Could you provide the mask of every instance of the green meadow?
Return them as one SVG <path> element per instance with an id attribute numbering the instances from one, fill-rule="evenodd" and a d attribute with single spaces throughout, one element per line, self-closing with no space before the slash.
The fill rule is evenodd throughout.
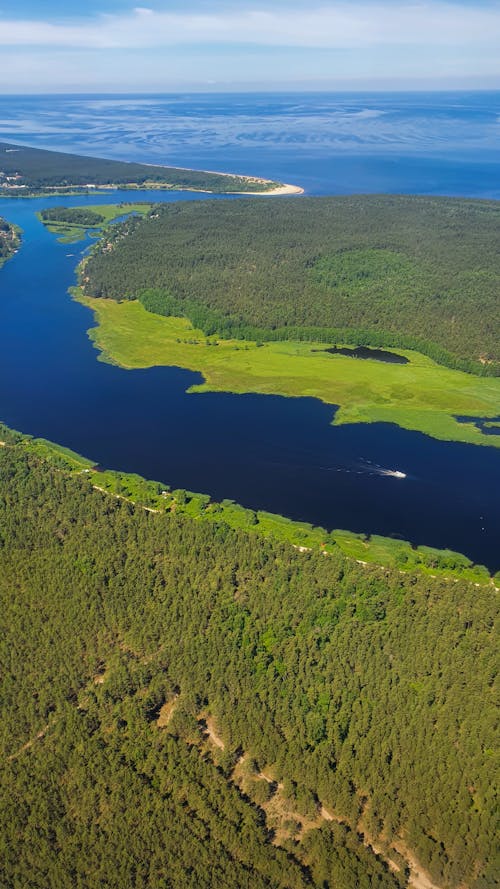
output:
<path id="1" fill-rule="evenodd" d="M 394 350 L 409 359 L 408 365 L 388 364 L 374 360 L 357 360 L 346 356 L 327 354 L 324 343 L 283 341 L 263 344 L 238 340 L 224 340 L 195 329 L 187 319 L 160 316 L 149 312 L 137 301 L 118 301 L 85 297 L 77 287 L 75 297 L 94 312 L 97 326 L 89 331 L 91 339 L 107 360 L 129 369 L 160 365 L 175 366 L 199 372 L 205 377 L 202 384 L 191 387 L 190 391 L 223 391 L 237 393 L 258 393 L 300 397 L 313 397 L 339 408 L 332 419 L 335 424 L 370 422 L 388 422 L 441 439 L 500 447 L 500 436 L 483 435 L 473 423 L 459 423 L 453 416 L 495 418 L 500 412 L 500 378 L 480 377 L 443 367 L 420 353 L 400 349 Z"/>
<path id="2" fill-rule="evenodd" d="M 83 240 L 88 231 L 98 233 L 102 226 L 106 225 L 125 214 L 145 215 L 151 208 L 151 203 L 135 202 L 117 204 L 104 204 L 90 205 L 83 208 L 62 208 L 65 212 L 69 209 L 76 211 L 83 209 L 88 212 L 97 214 L 103 219 L 96 224 L 84 225 L 75 222 L 71 222 L 66 219 L 57 220 L 56 218 L 48 220 L 43 219 L 41 211 L 36 213 L 37 217 L 51 233 L 55 234 L 60 243 L 70 244 Z"/>

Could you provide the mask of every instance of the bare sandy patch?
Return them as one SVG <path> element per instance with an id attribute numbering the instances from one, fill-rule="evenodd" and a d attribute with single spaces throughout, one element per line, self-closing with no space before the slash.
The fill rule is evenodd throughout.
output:
<path id="1" fill-rule="evenodd" d="M 156 723 L 159 728 L 163 728 L 167 726 L 172 716 L 178 699 L 178 695 L 176 695 L 172 698 L 164 703 L 160 710 L 158 718 Z"/>

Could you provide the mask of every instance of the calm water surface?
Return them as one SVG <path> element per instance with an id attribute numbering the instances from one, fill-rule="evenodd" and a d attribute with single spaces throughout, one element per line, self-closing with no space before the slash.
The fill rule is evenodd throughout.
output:
<path id="1" fill-rule="evenodd" d="M 409 359 L 401 355 L 385 350 L 367 347 L 341 347 L 333 346 L 333 347 L 314 351 L 325 351 L 331 354 L 339 354 L 356 359 L 367 360 L 374 360 L 392 364 L 409 364 Z"/>
<path id="2" fill-rule="evenodd" d="M 442 442 L 386 424 L 331 427 L 334 409 L 312 399 L 287 399 L 271 396 L 185 393 L 200 376 L 174 367 L 128 371 L 100 362 L 85 332 L 92 324 L 92 314 L 67 296 L 84 244 L 61 245 L 35 220 L 35 210 L 53 204 L 85 204 L 85 198 L 55 199 L 0 201 L 0 213 L 24 228 L 23 249 L 0 272 L 0 418 L 15 428 L 65 444 L 105 466 L 139 473 L 162 481 L 326 526 L 398 536 L 420 543 L 459 550 L 494 569 L 500 567 L 500 519 L 497 506 L 500 477 L 500 458 L 496 449 Z M 492 151 L 497 135 L 490 120 L 492 101 L 454 110 L 441 101 L 434 110 L 413 100 L 411 113 L 377 96 L 381 116 L 360 115 L 360 104 L 370 111 L 369 98 L 333 111 L 333 97 L 313 106 L 310 98 L 298 100 L 292 113 L 292 98 L 249 102 L 247 97 L 239 112 L 214 97 L 175 101 L 131 100 L 131 108 L 114 98 L 51 102 L 31 99 L 0 107 L 5 122 L 0 138 L 83 151 L 92 141 L 92 153 L 178 163 L 204 166 L 261 173 L 307 184 L 311 192 L 327 193 L 354 189 L 346 170 L 368 191 L 428 191 L 496 196 L 493 174 L 488 186 L 486 172 L 499 173 Z M 444 113 L 455 141 L 448 162 L 435 153 Z M 364 130 L 364 143 L 356 155 L 338 146 L 341 115 L 348 138 Z M 433 138 L 422 136 L 417 153 L 410 133 L 426 115 L 433 120 Z M 200 196 L 141 192 L 131 196 L 155 200 L 200 200 Z M 164 159 L 166 132 L 174 114 L 185 123 L 170 140 L 175 146 Z M 403 158 L 395 153 L 398 114 L 403 136 L 415 152 Z M 90 203 L 130 200 L 130 191 L 89 198 Z M 199 127 L 201 120 L 212 120 L 212 137 Z M 385 475 L 386 469 L 406 472 L 405 480 Z M 372 156 L 374 139 L 389 146 Z M 481 150 L 490 167 L 477 161 Z M 171 115 L 158 116 L 168 105 Z M 63 112 L 70 114 L 67 131 Z"/>
<path id="3" fill-rule="evenodd" d="M 500 92 L 399 93 L 325 93 L 141 95 L 0 97 L 0 139 L 97 156 L 260 175 L 302 185 L 310 194 L 357 193 L 377 192 L 442 194 L 500 198 Z"/>

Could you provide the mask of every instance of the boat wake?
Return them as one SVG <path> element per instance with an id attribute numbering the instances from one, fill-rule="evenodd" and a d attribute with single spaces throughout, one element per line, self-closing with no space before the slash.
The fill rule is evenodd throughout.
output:
<path id="1" fill-rule="evenodd" d="M 372 462 L 368 460 L 363 462 L 365 463 L 365 470 L 371 474 L 377 475 L 385 477 L 390 477 L 399 479 L 403 479 L 407 478 L 407 474 L 400 470 L 390 469 L 384 468 L 377 464 L 372 463 Z"/>
<path id="2" fill-rule="evenodd" d="M 407 478 L 406 473 L 398 470 L 380 469 L 378 474 L 385 476 L 397 478 L 402 479 Z"/>

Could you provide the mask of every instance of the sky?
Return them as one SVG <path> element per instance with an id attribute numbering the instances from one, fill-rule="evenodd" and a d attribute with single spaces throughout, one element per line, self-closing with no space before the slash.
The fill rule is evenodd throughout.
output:
<path id="1" fill-rule="evenodd" d="M 142 6 L 121 0 L 0 0 L 0 90 L 2 94 L 52 92 L 135 92 L 269 90 L 311 90 L 500 89 L 500 0 L 340 0 L 221 0 L 141 0 Z"/>

